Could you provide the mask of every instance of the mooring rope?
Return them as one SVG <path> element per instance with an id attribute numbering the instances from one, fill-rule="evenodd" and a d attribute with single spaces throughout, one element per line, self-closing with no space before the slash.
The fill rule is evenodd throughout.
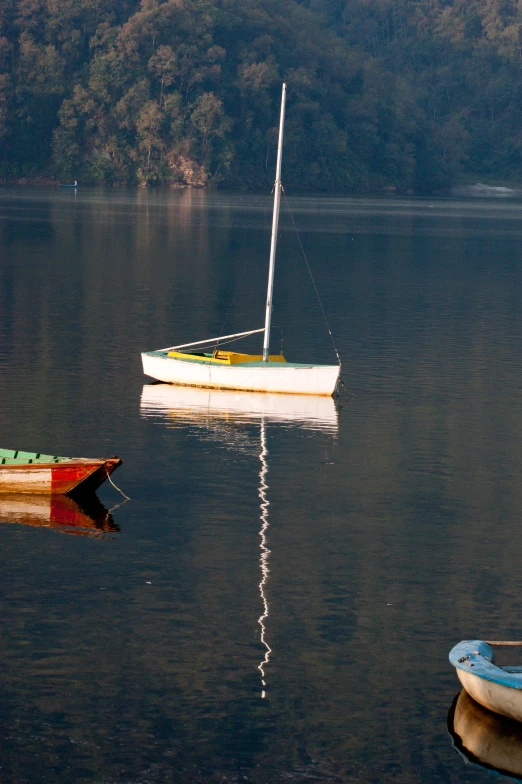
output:
<path id="1" fill-rule="evenodd" d="M 323 306 L 315 280 L 302 243 L 300 235 L 295 222 L 293 214 L 291 209 L 283 186 L 281 184 L 281 188 L 284 197 L 286 206 L 290 215 L 298 240 L 300 248 L 308 270 L 325 322 L 329 334 L 332 342 L 333 348 L 337 358 L 340 369 L 342 370 L 342 364 L 329 323 L 325 310 Z"/>
<path id="2" fill-rule="evenodd" d="M 125 494 L 112 480 L 109 472 L 107 472 L 107 478 L 113 487 L 119 492 L 120 492 L 123 497 L 127 500 L 131 500 L 130 497 Z"/>

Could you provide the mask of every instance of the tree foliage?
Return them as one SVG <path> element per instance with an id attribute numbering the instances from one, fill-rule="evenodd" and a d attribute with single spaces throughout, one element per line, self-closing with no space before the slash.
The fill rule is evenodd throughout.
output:
<path id="1" fill-rule="evenodd" d="M 420 193 L 444 192 L 461 173 L 519 178 L 522 161 L 522 2 L 513 0 L 140 0 L 0 0 L 0 177 L 44 174 L 106 184 L 158 184 L 266 188 L 273 178 L 281 82 L 288 82 L 288 108 L 285 144 L 285 182 L 295 190 L 348 191 L 389 188 Z"/>

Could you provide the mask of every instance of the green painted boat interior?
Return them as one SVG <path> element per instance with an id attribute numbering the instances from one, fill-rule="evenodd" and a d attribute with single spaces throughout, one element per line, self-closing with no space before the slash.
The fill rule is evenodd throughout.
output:
<path id="1" fill-rule="evenodd" d="M 14 450 L 0 449 L 0 465 L 17 465 L 45 463 L 58 463 L 64 461 L 70 460 L 70 458 L 66 457 L 46 455 L 41 453 L 27 452 L 19 450 Z"/>

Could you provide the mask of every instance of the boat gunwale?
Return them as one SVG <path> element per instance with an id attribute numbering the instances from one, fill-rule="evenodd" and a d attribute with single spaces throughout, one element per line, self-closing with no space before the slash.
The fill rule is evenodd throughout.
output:
<path id="1" fill-rule="evenodd" d="M 463 640 L 453 647 L 449 655 L 449 659 L 452 665 L 457 669 L 485 680 L 511 689 L 522 690 L 522 672 L 510 672 L 494 663 L 494 653 L 492 647 L 482 640 Z"/>
<path id="2" fill-rule="evenodd" d="M 294 369 L 339 368 L 339 365 L 332 365 L 308 363 L 274 362 L 260 360 L 260 361 L 229 364 L 227 363 L 219 363 L 219 367 L 230 368 L 240 368 L 245 369 L 261 367 L 268 367 L 272 369 L 278 368 L 282 371 L 285 369 Z M 150 356 L 175 362 L 214 366 L 217 364 L 213 360 L 201 359 L 197 357 L 192 358 L 188 357 L 173 357 L 168 355 L 168 352 L 154 350 L 150 351 L 142 352 L 142 356 Z"/>
<path id="3" fill-rule="evenodd" d="M 18 462 L 0 462 L 0 469 L 20 470 L 49 469 L 56 470 L 65 466 L 65 468 L 77 465 L 102 467 L 108 463 L 116 462 L 118 465 L 122 462 L 120 458 L 95 459 L 85 458 L 63 458 L 52 462 L 47 461 L 43 462 L 36 460 L 29 462 L 25 458 L 17 459 L 12 458 Z M 10 458 L 3 458 L 7 460 Z"/>

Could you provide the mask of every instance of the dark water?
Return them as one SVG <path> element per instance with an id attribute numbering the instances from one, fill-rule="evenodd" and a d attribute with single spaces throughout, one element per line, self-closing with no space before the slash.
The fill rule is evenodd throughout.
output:
<path id="1" fill-rule="evenodd" d="M 0 446 L 86 456 L 119 454 L 126 460 L 113 479 L 132 499 L 127 502 L 107 483 L 98 494 L 105 510 L 73 536 L 68 528 L 14 523 L 16 513 L 0 503 L 1 611 L 0 781 L 21 784 L 76 782 L 146 784 L 169 782 L 472 782 L 489 780 L 489 772 L 467 765 L 452 747 L 445 720 L 460 686 L 446 656 L 453 644 L 465 637 L 520 639 L 522 620 L 522 406 L 522 204 L 510 201 L 291 200 L 291 207 L 343 361 L 344 383 L 357 395 L 336 407 L 266 406 L 233 394 L 230 399 L 177 396 L 173 388 L 144 386 L 139 351 L 262 326 L 271 211 L 270 198 L 175 192 L 0 190 Z M 273 345 L 291 360 L 333 362 L 335 357 L 288 214 L 282 215 L 276 284 Z"/>

